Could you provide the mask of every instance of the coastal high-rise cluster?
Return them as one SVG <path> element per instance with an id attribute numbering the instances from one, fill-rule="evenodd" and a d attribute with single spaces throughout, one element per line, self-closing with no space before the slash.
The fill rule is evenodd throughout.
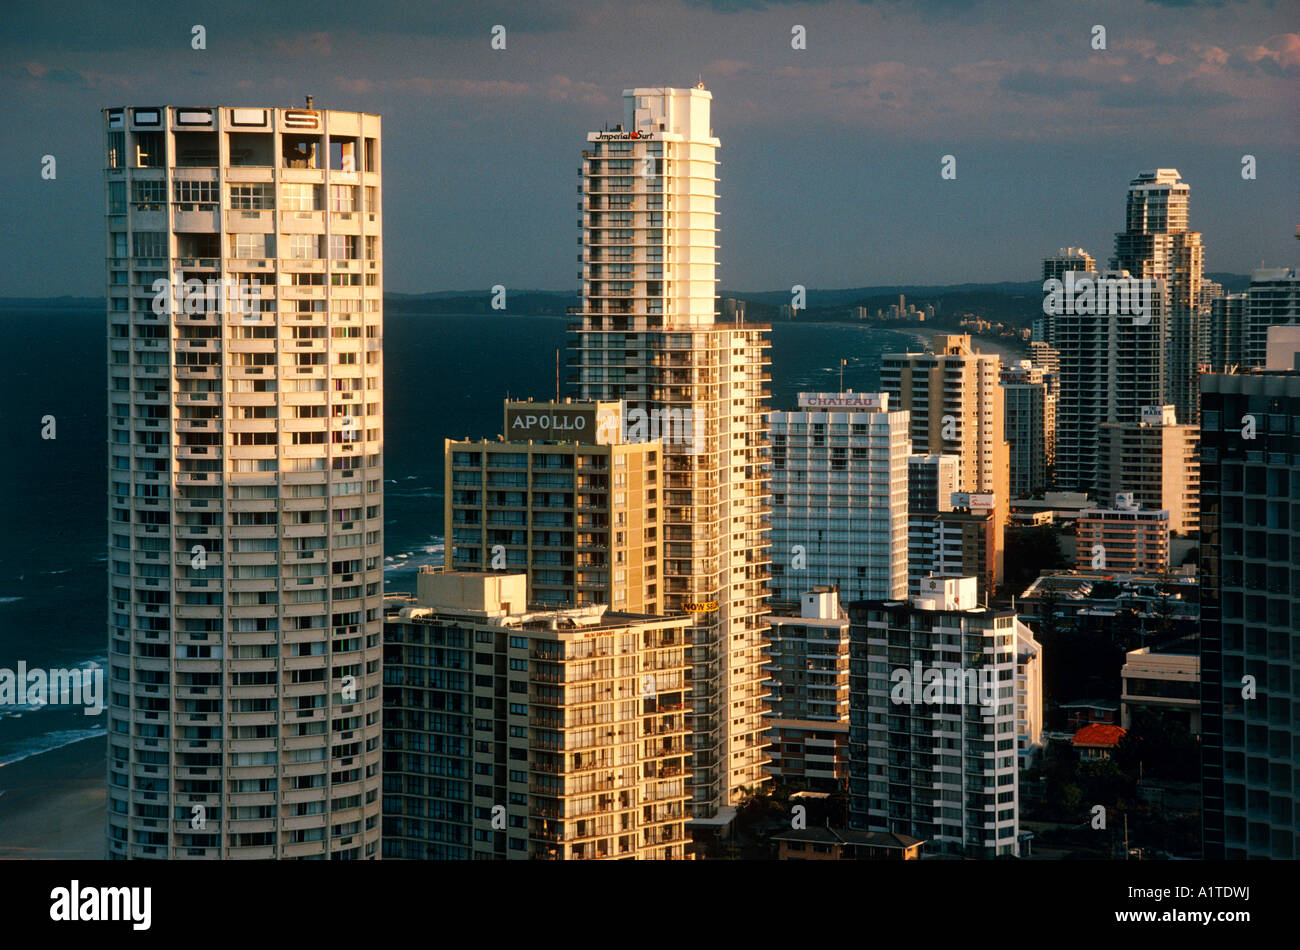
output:
<path id="1" fill-rule="evenodd" d="M 314 110 L 309 108 L 109 108 L 104 114 L 107 233 L 109 634 L 108 855 L 115 858 L 375 858 L 380 850 L 381 641 L 383 616 L 381 123 L 375 114 Z"/>
<path id="2" fill-rule="evenodd" d="M 624 89 L 621 122 L 587 134 L 578 169 L 580 300 L 567 326 L 567 395 L 545 400 L 507 399 L 499 438 L 443 440 L 445 565 L 420 570 L 414 595 L 383 592 L 381 165 L 379 116 L 302 108 L 117 108 L 105 110 L 109 390 L 109 608 L 108 853 L 111 858 L 692 859 L 721 844 L 743 804 L 771 783 L 842 810 L 825 821 L 838 849 L 867 856 L 1022 856 L 1025 774 L 1046 746 L 1044 671 L 1072 637 L 1141 641 L 1115 679 L 1126 703 L 1118 714 L 1093 697 L 1059 713 L 1083 759 L 1113 755 L 1136 716 L 1165 715 L 1199 732 L 1206 855 L 1296 857 L 1294 677 L 1298 497 L 1297 278 L 1294 268 L 1258 270 L 1242 295 L 1204 279 L 1201 234 L 1188 229 L 1189 187 L 1172 168 L 1138 173 L 1108 269 L 1076 246 L 1043 259 L 1044 304 L 1023 358 L 1004 360 L 961 332 L 881 356 L 879 392 L 808 392 L 769 408 L 769 327 L 744 321 L 744 300 L 717 305 L 718 141 L 710 125 L 711 93 L 697 87 Z M 1060 564 L 1015 563 L 1009 544 Z M 790 855 L 807 842 L 785 834 L 778 846 Z"/>

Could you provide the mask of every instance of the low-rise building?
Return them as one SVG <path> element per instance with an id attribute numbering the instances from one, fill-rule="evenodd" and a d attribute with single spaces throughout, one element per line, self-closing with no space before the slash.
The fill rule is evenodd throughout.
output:
<path id="1" fill-rule="evenodd" d="M 1118 726 L 1102 724 L 1090 724 L 1077 731 L 1071 741 L 1073 748 L 1078 752 L 1081 759 L 1087 761 L 1110 758 L 1113 754 L 1126 734 L 1126 730 Z"/>
<path id="2" fill-rule="evenodd" d="M 1075 556 L 1076 568 L 1085 568 L 1121 571 L 1168 571 L 1170 562 L 1170 518 L 1168 510 L 1141 509 L 1129 494 L 1120 494 L 1113 508 L 1090 508 L 1081 512 L 1078 523 Z"/>
<path id="3" fill-rule="evenodd" d="M 1156 652 L 1146 647 L 1129 652 L 1122 671 L 1121 724 L 1126 729 L 1132 728 L 1133 714 L 1138 711 L 1152 712 L 1164 719 L 1179 722 L 1194 736 L 1201 733 L 1200 696 L 1200 658 L 1196 653 L 1165 651 Z"/>
<path id="4" fill-rule="evenodd" d="M 925 842 L 907 835 L 884 832 L 868 832 L 815 826 L 809 828 L 782 832 L 771 836 L 771 840 L 778 845 L 778 860 L 919 860 Z"/>

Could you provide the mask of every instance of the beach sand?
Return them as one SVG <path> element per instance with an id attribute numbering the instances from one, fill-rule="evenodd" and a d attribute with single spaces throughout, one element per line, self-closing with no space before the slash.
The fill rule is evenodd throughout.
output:
<path id="1" fill-rule="evenodd" d="M 100 860 L 105 857 L 106 759 L 106 736 L 98 736 L 83 740 L 0 767 L 0 859 L 79 859 Z"/>

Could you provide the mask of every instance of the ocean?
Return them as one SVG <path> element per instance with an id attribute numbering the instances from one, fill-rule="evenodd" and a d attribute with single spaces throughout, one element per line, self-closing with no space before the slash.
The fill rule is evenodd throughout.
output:
<path id="1" fill-rule="evenodd" d="M 0 491 L 11 500 L 0 528 L 0 668 L 85 668 L 106 663 L 106 345 L 104 312 L 101 306 L 0 308 L 0 331 L 5 341 L 0 427 L 10 462 L 0 467 Z M 555 349 L 560 349 L 563 374 L 566 317 L 392 313 L 385 317 L 385 589 L 409 592 L 419 565 L 443 563 L 443 438 L 496 438 L 502 426 L 502 400 L 509 397 L 551 398 L 555 391 Z M 835 391 L 840 385 L 840 360 L 845 358 L 844 387 L 869 392 L 879 384 L 879 354 L 915 346 L 916 334 L 848 324 L 794 323 L 774 324 L 772 339 L 772 408 L 791 408 L 799 391 Z M 104 715 L 86 716 L 81 706 L 0 704 L 0 766 L 104 732 Z M 54 417 L 54 439 L 41 437 L 48 415 Z"/>

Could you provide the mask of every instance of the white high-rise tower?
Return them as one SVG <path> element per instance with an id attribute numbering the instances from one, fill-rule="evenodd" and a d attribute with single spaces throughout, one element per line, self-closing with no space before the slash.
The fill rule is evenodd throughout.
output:
<path id="1" fill-rule="evenodd" d="M 1167 316 L 1167 350 L 1165 356 L 1165 400 L 1175 406 L 1178 423 L 1195 424 L 1199 419 L 1199 376 L 1201 364 L 1208 361 L 1202 324 L 1209 311 L 1201 298 L 1204 250 L 1200 232 L 1188 231 L 1190 186 L 1181 180 L 1177 169 L 1163 168 L 1142 171 L 1130 183 L 1126 203 L 1125 230 L 1116 234 L 1112 269 L 1128 271 L 1133 277 L 1165 281 L 1164 311 Z"/>
<path id="2" fill-rule="evenodd" d="M 766 472 L 767 326 L 715 323 L 717 141 L 710 127 L 711 94 L 701 86 L 692 89 L 644 88 L 625 90 L 623 121 L 612 129 L 589 133 L 580 169 L 582 307 L 570 335 L 570 379 L 580 399 L 626 400 L 628 412 L 643 411 L 649 421 L 646 437 L 663 439 L 665 450 L 661 516 L 664 574 L 658 584 L 665 611 L 688 610 L 695 614 L 690 651 L 692 756 L 688 787 L 693 818 L 703 823 L 726 818 L 745 790 L 764 782 L 767 756 L 764 720 L 769 497 Z"/>
<path id="3" fill-rule="evenodd" d="M 105 109 L 108 311 L 109 705 L 107 838 L 111 858 L 375 858 L 380 841 L 382 600 L 382 319 L 380 117 L 368 114 L 315 110 L 307 109 L 142 107 Z"/>

